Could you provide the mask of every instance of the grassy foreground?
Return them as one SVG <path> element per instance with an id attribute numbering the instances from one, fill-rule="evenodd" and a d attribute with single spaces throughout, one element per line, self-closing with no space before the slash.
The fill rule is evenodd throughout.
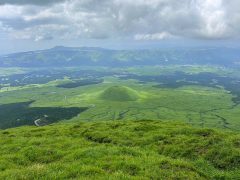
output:
<path id="1" fill-rule="evenodd" d="M 84 122 L 73 124 L 69 123 L 52 125 L 43 127 L 23 127 L 4 130 L 0 131 L 0 179 L 150 179 L 240 179 L 240 135 L 236 133 L 224 132 L 208 129 L 198 129 L 182 124 L 157 121 L 111 121 L 109 122 Z"/>

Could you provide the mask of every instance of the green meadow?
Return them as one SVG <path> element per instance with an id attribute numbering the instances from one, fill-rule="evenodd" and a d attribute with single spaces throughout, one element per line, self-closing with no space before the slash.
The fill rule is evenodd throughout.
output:
<path id="1" fill-rule="evenodd" d="M 92 122 L 62 123 L 41 127 L 24 127 L 4 130 L 0 131 L 0 179 L 193 179 L 240 179 L 240 138 L 239 134 L 231 132 L 224 132 L 210 129 L 194 128 L 185 124 L 165 122 L 157 120 L 155 121 L 107 121 Z"/>
<path id="2" fill-rule="evenodd" d="M 216 88 L 197 85 L 191 85 L 174 88 L 163 88 L 155 87 L 156 83 L 152 82 L 146 83 L 142 83 L 135 80 L 122 80 L 116 77 L 109 77 L 104 77 L 103 83 L 94 85 L 89 85 L 72 88 L 60 88 L 56 85 L 70 81 L 69 79 L 53 81 L 45 84 L 34 84 L 18 87 L 9 87 L 7 90 L 3 88 L 0 94 L 0 100 L 1 104 L 7 104 L 34 101 L 29 105 L 32 107 L 77 107 L 81 108 L 86 107 L 89 109 L 72 118 L 70 121 L 87 121 L 110 120 L 151 120 L 174 121 L 184 122 L 197 127 L 210 127 L 231 130 L 240 130 L 240 122 L 237 117 L 240 111 L 240 106 L 235 104 L 232 100 L 234 96 L 222 87 Z"/>

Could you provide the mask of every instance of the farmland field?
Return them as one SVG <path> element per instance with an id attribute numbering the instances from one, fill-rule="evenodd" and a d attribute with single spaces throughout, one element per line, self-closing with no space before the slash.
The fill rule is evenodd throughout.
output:
<path id="1" fill-rule="evenodd" d="M 56 69 L 58 68 L 35 70 L 37 69 L 27 69 L 15 71 L 6 69 L 1 75 L 0 80 L 1 85 L 0 96 L 0 112 L 4 113 L 6 107 L 19 104 L 28 104 L 26 109 L 40 108 L 52 111 L 59 109 L 80 109 L 71 116 L 51 119 L 48 123 L 56 122 L 61 120 L 76 121 L 126 120 L 151 120 L 174 121 L 184 122 L 197 127 L 210 127 L 236 131 L 240 131 L 240 122 L 238 118 L 240 115 L 240 72 L 235 69 L 217 67 L 193 65 L 185 66 L 144 66 L 125 68 L 108 68 L 98 67 L 66 68 Z M 0 121 L 15 121 L 12 126 L 27 125 L 34 125 L 32 120 L 42 118 L 43 115 L 51 116 L 51 111 L 46 113 L 34 114 L 31 120 L 20 123 L 21 118 L 14 113 L 10 114 Z"/>

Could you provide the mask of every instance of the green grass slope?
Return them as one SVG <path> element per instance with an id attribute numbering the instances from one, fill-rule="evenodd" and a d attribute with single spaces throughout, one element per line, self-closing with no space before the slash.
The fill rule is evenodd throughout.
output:
<path id="1" fill-rule="evenodd" d="M 105 90 L 104 91 L 100 96 L 101 99 L 113 101 L 136 101 L 139 97 L 138 92 L 128 87 L 124 86 L 112 86 Z"/>
<path id="2" fill-rule="evenodd" d="M 5 130 L 0 131 L 0 179 L 240 179 L 240 134 L 224 132 L 208 129 L 201 129 L 193 128 L 184 124 L 168 123 L 157 121 L 112 121 L 110 122 L 88 122 L 73 124 L 69 123 L 65 124 L 58 124 L 42 127 L 23 127 Z"/>

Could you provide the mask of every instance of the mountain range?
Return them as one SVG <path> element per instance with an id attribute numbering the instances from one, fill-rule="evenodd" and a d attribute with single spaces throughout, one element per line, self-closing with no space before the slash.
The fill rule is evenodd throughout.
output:
<path id="1" fill-rule="evenodd" d="M 227 66 L 234 67 L 239 67 L 240 63 L 240 49 L 234 48 L 223 47 L 211 48 L 178 48 L 170 49 L 166 48 L 156 49 L 134 50 L 114 50 L 106 49 L 95 47 L 81 47 L 77 48 L 60 46 L 55 47 L 50 49 L 34 51 L 16 53 L 5 55 L 0 56 L 0 67 L 60 67 L 83 66 L 97 66 L 118 67 L 122 67 L 138 65 L 162 65 L 177 64 L 181 65 L 184 64 L 217 65 Z"/>

